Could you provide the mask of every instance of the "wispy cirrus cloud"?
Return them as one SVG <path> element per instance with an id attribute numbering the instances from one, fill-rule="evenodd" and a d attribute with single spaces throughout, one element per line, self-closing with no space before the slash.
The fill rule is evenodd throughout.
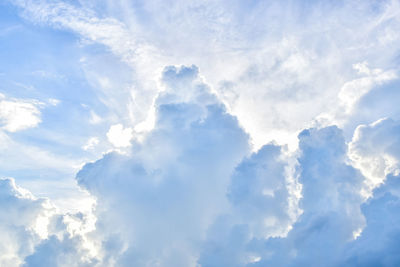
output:
<path id="1" fill-rule="evenodd" d="M 339 5 L 319 2 L 309 5 L 300 2 L 286 3 L 257 1 L 250 5 L 236 1 L 228 5 L 225 1 L 200 1 L 195 3 L 179 1 L 167 4 L 162 2 L 136 4 L 124 1 L 106 2 L 99 6 L 83 1 L 75 4 L 61 1 L 15 1 L 30 20 L 75 32 L 83 39 L 103 45 L 133 68 L 134 78 L 130 87 L 124 87 L 122 95 L 117 96 L 113 91 L 105 89 L 106 103 L 120 109 L 119 114 L 129 115 L 129 120 L 135 124 L 143 122 L 148 115 L 157 92 L 161 90 L 158 85 L 159 73 L 167 64 L 197 64 L 208 82 L 251 135 L 257 148 L 267 141 L 275 140 L 296 147 L 296 135 L 316 117 L 321 122 L 346 124 L 347 119 L 352 113 L 349 106 L 355 101 L 354 95 L 357 91 L 357 99 L 378 83 L 360 85 L 367 82 L 366 77 L 361 79 L 357 70 L 351 70 L 352 65 L 369 63 L 370 69 L 381 69 L 381 75 L 370 73 L 370 80 L 395 79 L 397 70 L 392 63 L 400 40 L 394 34 L 400 25 L 398 17 L 399 9 L 397 1 L 387 1 L 375 6 L 371 3 L 343 3 Z M 273 20 L 277 17 L 286 17 L 285 22 Z M 343 108 L 347 109 L 348 113 L 337 112 Z M 114 123 L 127 123 L 125 119 Z M 357 89 L 349 89 L 353 84 Z"/>

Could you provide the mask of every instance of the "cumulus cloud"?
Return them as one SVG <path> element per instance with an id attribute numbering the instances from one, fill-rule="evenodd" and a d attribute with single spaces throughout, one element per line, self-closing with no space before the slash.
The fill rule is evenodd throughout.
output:
<path id="1" fill-rule="evenodd" d="M 30 255 L 34 250 L 34 246 L 38 244 L 41 239 L 47 237 L 47 226 L 49 218 L 54 211 L 46 199 L 37 199 L 28 191 L 16 185 L 14 179 L 9 178 L 5 179 L 0 179 L 0 227 L 1 231 L 0 246 L 0 266 L 20 266 L 23 262 L 24 257 Z"/>
<path id="2" fill-rule="evenodd" d="M 24 258 L 24 267 L 45 267 L 60 266 L 65 267 L 70 266 L 74 267 L 95 266 L 100 262 L 96 257 L 97 253 L 97 249 L 95 240 L 86 235 L 94 229 L 94 224 L 93 217 L 79 213 L 75 214 L 55 215 L 50 218 L 49 224 L 47 227 L 49 231 L 47 238 L 41 240 L 34 248 L 34 252 Z"/>
<path id="3" fill-rule="evenodd" d="M 207 231 L 207 238 L 202 247 L 202 252 L 198 261 L 201 266 L 243 266 L 257 262 L 261 260 L 261 254 L 248 246 L 254 240 L 266 240 L 273 237 L 286 236 L 299 213 L 298 207 L 291 202 L 292 197 L 296 197 L 296 190 L 291 184 L 290 174 L 287 170 L 290 162 L 283 152 L 281 147 L 274 145 L 266 145 L 257 152 L 246 158 L 236 167 L 231 179 L 227 194 L 230 205 L 230 209 L 221 214 Z"/>
<path id="4" fill-rule="evenodd" d="M 379 120 L 368 125 L 361 125 L 357 127 L 353 139 L 349 146 L 349 154 L 355 166 L 357 166 L 368 179 L 367 183 L 371 189 L 372 189 L 384 181 L 385 177 L 390 174 L 394 175 L 398 175 L 400 171 L 399 158 L 400 160 L 400 152 L 398 148 L 400 147 L 400 124 L 396 121 L 387 118 Z"/>
<path id="5" fill-rule="evenodd" d="M 288 171 L 290 161 L 284 155 L 281 147 L 274 145 L 266 145 L 258 151 L 240 163 L 237 167 L 231 178 L 231 182 L 228 192 L 228 197 L 233 206 L 235 215 L 239 217 L 239 221 L 245 222 L 249 224 L 253 235 L 260 238 L 266 238 L 286 235 L 297 212 L 295 207 L 291 206 L 290 200 L 295 191 L 296 187 L 291 187 L 290 173 Z"/>
<path id="6" fill-rule="evenodd" d="M 7 98 L 4 95 L 0 94 L 0 124 L 1 128 L 9 132 L 14 132 L 37 126 L 41 121 L 40 114 L 41 116 L 40 107 L 44 104 L 39 101 Z"/>
<path id="7" fill-rule="evenodd" d="M 239 176 L 242 181 L 234 187 L 237 193 L 230 198 L 235 206 L 242 207 L 232 215 L 242 214 L 242 219 L 237 222 L 224 218 L 217 222 L 214 229 L 209 233 L 209 240 L 206 244 L 200 262 L 204 266 L 336 266 L 341 254 L 343 246 L 355 239 L 356 232 L 364 226 L 364 218 L 360 210 L 360 205 L 363 200 L 360 193 L 362 186 L 363 177 L 359 172 L 346 163 L 346 147 L 342 133 L 336 126 L 326 128 L 304 130 L 299 136 L 300 147 L 297 170 L 298 180 L 302 187 L 302 196 L 299 202 L 300 216 L 296 216 L 294 220 L 290 220 L 290 207 L 288 202 L 290 191 L 285 183 L 282 158 L 277 147 L 266 147 L 262 149 L 249 160 L 245 160 L 236 170 L 244 176 Z M 270 231 L 280 229 L 281 235 L 256 234 L 256 225 Z M 232 183 L 239 182 L 234 174 Z M 282 233 L 287 228 L 291 230 Z M 253 185 L 254 180 L 259 182 Z"/>
<path id="8" fill-rule="evenodd" d="M 232 215 L 222 217 L 210 228 L 209 237 L 199 261 L 202 266 L 374 266 L 397 266 L 400 261 L 398 254 L 398 236 L 400 232 L 398 225 L 399 193 L 399 177 L 390 172 L 386 176 L 385 183 L 375 188 L 371 197 L 365 202 L 364 190 L 366 179 L 361 172 L 350 165 L 346 153 L 347 147 L 341 130 L 336 127 L 326 127 L 328 128 L 304 130 L 299 136 L 298 180 L 302 187 L 302 196 L 298 206 L 303 212 L 297 219 L 286 236 L 267 238 L 255 235 L 253 226 L 257 221 L 261 222 L 262 215 L 268 208 L 263 209 L 256 213 L 257 217 L 251 216 L 251 212 L 259 207 L 262 208 L 261 202 L 254 202 L 245 209 L 248 221 L 244 220 L 235 222 Z M 383 158 L 386 153 L 391 153 L 392 157 L 398 159 L 398 146 L 394 144 L 398 124 L 390 120 L 384 120 L 369 127 L 365 126 L 358 130 L 364 130 L 361 138 L 359 133 L 356 137 L 352 146 L 361 146 L 360 150 L 364 151 L 363 156 L 367 156 L 367 152 Z M 236 205 L 241 202 L 246 205 L 250 190 L 248 189 L 258 174 L 248 173 L 248 183 L 242 183 L 240 187 Z M 246 160 L 236 169 L 241 170 L 246 166 L 249 171 L 255 170 L 253 161 Z M 279 207 L 278 202 L 268 207 Z M 389 148 L 391 152 L 383 152 Z M 261 191 L 262 186 L 256 188 Z M 256 197 L 257 193 L 250 196 Z M 281 201 L 281 206 L 286 201 Z"/>
<path id="9" fill-rule="evenodd" d="M 116 151 L 105 154 L 100 160 L 85 165 L 77 175 L 77 183 L 97 199 L 94 214 L 57 214 L 45 199 L 36 199 L 31 194 L 16 186 L 12 179 L 2 180 L 5 210 L 7 214 L 19 214 L 3 218 L 0 224 L 8 234 L 1 241 L 4 252 L 2 261 L 11 266 L 221 266 L 342 266 L 365 265 L 370 262 L 384 266 L 395 266 L 399 261 L 396 249 L 396 237 L 399 233 L 397 212 L 400 189 L 398 182 L 398 121 L 383 119 L 371 124 L 358 127 L 350 144 L 346 142 L 343 131 L 336 126 L 309 128 L 298 134 L 299 146 L 295 153 L 289 152 L 286 146 L 268 144 L 253 153 L 249 136 L 221 102 L 201 76 L 195 65 L 188 67 L 169 66 L 164 69 L 160 82 L 164 88 L 155 101 L 155 126 L 139 141 L 129 136 L 128 143 L 132 142 L 123 154 Z M 119 124 L 117 137 L 128 129 L 130 134 L 134 131 Z M 380 179 L 380 183 L 370 184 L 371 177 Z"/>
<path id="10" fill-rule="evenodd" d="M 356 241 L 346 246 L 341 266 L 396 266 L 400 264 L 399 249 L 399 240 L 400 230 L 399 226 L 400 220 L 399 214 L 400 208 L 399 181 L 399 176 L 388 175 L 386 183 L 373 191 L 374 196 L 366 203 L 362 205 L 362 211 L 366 218 L 366 226 L 361 235 Z"/>
<path id="11" fill-rule="evenodd" d="M 373 189 L 369 199 L 360 206 L 366 220 L 366 225 L 357 240 L 345 246 L 341 266 L 396 266 L 400 264 L 399 251 L 399 238 L 400 232 L 399 223 L 400 219 L 399 215 L 400 205 L 400 185 L 399 166 L 400 154 L 399 135 L 400 125 L 398 121 L 386 118 L 377 121 L 369 125 L 361 125 L 357 129 L 350 145 L 350 156 L 354 162 L 365 176 L 367 185 Z"/>
<path id="12" fill-rule="evenodd" d="M 0 224 L 8 234 L 3 240 L 13 245 L 1 247 L 5 252 L 2 260 L 9 265 L 44 266 L 369 266 L 397 266 L 400 262 L 398 255 L 399 219 L 399 139 L 398 70 L 396 60 L 399 45 L 400 9 L 397 1 L 368 2 L 350 1 L 339 3 L 316 1 L 311 5 L 302 2 L 264 1 L 195 1 L 150 1 L 140 4 L 127 1 L 105 1 L 106 12 L 89 1 L 14 0 L 26 19 L 78 34 L 82 46 L 100 44 L 129 67 L 129 86 L 125 81 L 115 81 L 96 68 L 96 63 L 105 61 L 100 55 L 82 57 L 81 61 L 88 83 L 95 88 L 101 102 L 116 113 L 104 119 L 110 127 L 105 136 L 117 149 L 84 166 L 75 178 L 80 186 L 96 198 L 95 218 L 89 214 L 59 214 L 49 217 L 38 216 L 48 209 L 36 203 L 46 202 L 23 195 L 22 190 L 8 181 L 12 199 L 19 199 L 6 207 L 29 219 Z M 5 131 L 13 132 L 37 125 L 40 121 L 40 104 L 13 98 L 0 107 L 0 120 Z M 18 210 L 20 199 L 27 199 L 28 206 L 38 206 L 36 214 Z M 99 126 L 103 120 L 92 110 L 89 122 Z M 14 162 L 20 155 L 0 142 Z M 92 137 L 82 149 L 92 149 L 99 140 Z M 195 65 L 188 67 L 163 66 L 183 63 L 200 65 L 202 75 Z M 9 137 L 0 130 L 0 139 L 5 140 Z M 1 161 L 0 166 L 7 166 L 9 162 Z M 38 157 L 35 149 L 30 157 Z"/>
<path id="13" fill-rule="evenodd" d="M 59 214 L 56 208 L 48 199 L 35 197 L 27 190 L 16 185 L 15 180 L 11 178 L 1 178 L 0 183 L 0 228 L 1 232 L 0 245 L 0 265 L 10 267 L 24 266 L 28 267 L 51 266 L 93 266 L 96 262 L 95 258 L 96 252 L 95 241 L 89 239 L 86 234 L 91 232 L 94 228 L 94 216 L 86 215 L 80 213 L 76 214 Z"/>
<path id="14" fill-rule="evenodd" d="M 132 128 L 124 128 L 122 124 L 115 124 L 117 125 L 112 125 L 106 135 L 107 135 L 108 141 L 116 147 L 127 147 L 131 145 L 130 141 L 133 137 L 133 132 Z"/>
<path id="15" fill-rule="evenodd" d="M 44 266 L 42 267 L 61 266 L 77 266 L 94 266 L 94 262 L 88 261 L 81 261 L 87 252 L 86 250 L 82 249 L 81 244 L 82 240 L 78 238 L 66 238 L 60 241 L 56 236 L 52 236 L 46 240 L 36 247 L 35 253 L 25 258 L 25 264 L 22 266 L 29 267 L 37 267 Z"/>
<path id="16" fill-rule="evenodd" d="M 355 239 L 365 224 L 360 208 L 363 198 L 360 192 L 363 185 L 363 177 L 358 170 L 347 164 L 346 146 L 342 132 L 336 127 L 326 127 L 328 128 L 304 130 L 299 136 L 301 156 L 299 158 L 299 181 L 302 185 L 302 198 L 300 202 L 300 207 L 303 211 L 286 238 L 271 239 L 265 242 L 265 260 L 260 261 L 260 265 L 269 263 L 275 266 L 337 266 L 340 260 L 343 246 Z"/>
<path id="17" fill-rule="evenodd" d="M 347 248 L 356 249 L 364 229 L 368 229 L 368 216 L 363 205 L 367 197 L 362 193 L 368 190 L 364 174 L 350 164 L 347 145 L 342 130 L 335 126 L 304 130 L 299 135 L 299 150 L 294 154 L 288 154 L 286 148 L 270 144 L 251 154 L 248 135 L 240 128 L 236 119 L 229 114 L 201 78 L 196 67 L 166 67 L 161 80 L 166 89 L 157 97 L 155 128 L 139 143 L 133 142 L 130 154 L 109 153 L 97 162 L 87 164 L 77 175 L 78 183 L 97 198 L 96 216 L 98 220 L 96 230 L 105 246 L 101 256 L 106 262 L 113 262 L 118 266 L 127 266 L 133 263 L 145 266 L 240 266 L 300 266 L 335 266 L 351 260 L 354 255 L 346 254 Z M 350 144 L 350 151 L 354 151 L 354 145 Z"/>
<path id="18" fill-rule="evenodd" d="M 121 155 L 114 152 L 106 155 L 103 159 L 85 166 L 77 175 L 78 182 L 97 198 L 97 231 L 105 236 L 105 243 L 118 248 L 115 257 L 121 254 L 116 260 L 116 266 L 138 265 L 143 266 L 194 266 L 197 258 L 199 242 L 204 238 L 207 228 L 221 211 L 227 208 L 226 192 L 230 175 L 236 165 L 249 150 L 248 136 L 240 127 L 236 119 L 227 113 L 225 109 L 210 92 L 210 88 L 199 79 L 197 67 L 166 67 L 162 79 L 167 89 L 158 97 L 157 103 L 156 126 L 141 143 L 133 143 L 130 155 Z"/>

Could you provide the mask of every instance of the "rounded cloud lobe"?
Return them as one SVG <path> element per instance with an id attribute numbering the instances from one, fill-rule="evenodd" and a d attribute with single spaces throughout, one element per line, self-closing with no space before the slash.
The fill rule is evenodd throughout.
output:
<path id="1" fill-rule="evenodd" d="M 116 265 L 127 266 L 131 264 L 141 266 L 193 266 L 198 255 L 198 247 L 208 227 L 219 213 L 228 208 L 228 202 L 225 196 L 231 173 L 242 157 L 249 153 L 248 136 L 239 126 L 237 120 L 226 112 L 224 107 L 216 98 L 198 76 L 198 71 L 196 67 L 168 68 L 164 71 L 163 80 L 167 88 L 157 99 L 156 126 L 141 143 L 133 144 L 130 155 L 111 153 L 95 163 L 87 164 L 77 175 L 78 182 L 98 199 L 97 215 L 99 231 L 105 234 L 105 240 L 118 237 L 121 255 Z"/>

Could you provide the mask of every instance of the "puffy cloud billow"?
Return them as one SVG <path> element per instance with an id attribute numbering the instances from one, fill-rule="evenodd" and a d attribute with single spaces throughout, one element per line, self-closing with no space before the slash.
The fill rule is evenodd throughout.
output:
<path id="1" fill-rule="evenodd" d="M 0 247 L 1 251 L 0 264 L 6 266 L 202 266 L 206 267 L 221 266 L 399 266 L 400 206 L 399 163 L 400 157 L 399 135 L 400 123 L 391 119 L 382 119 L 368 125 L 359 125 L 350 143 L 346 142 L 343 130 L 336 126 L 318 127 L 302 130 L 298 136 L 298 149 L 291 153 L 286 147 L 270 143 L 253 152 L 249 136 L 200 75 L 197 66 L 164 68 L 161 79 L 162 90 L 155 101 L 155 126 L 141 138 L 136 138 L 134 130 L 130 146 L 125 149 L 107 153 L 101 159 L 85 165 L 76 176 L 77 183 L 97 200 L 93 213 L 60 213 L 48 199 L 38 198 L 16 185 L 13 179 L 0 179 L 1 231 Z"/>
<path id="2" fill-rule="evenodd" d="M 39 243 L 42 235 L 46 235 L 46 229 L 40 229 L 40 227 L 48 217 L 48 213 L 51 212 L 51 208 L 45 199 L 36 199 L 27 191 L 17 186 L 13 179 L 0 179 L 0 214 L 1 222 L 0 227 L 1 231 L 0 246 L 0 266 L 18 266 L 23 263 L 23 258 L 33 252 L 35 245 Z"/>
<path id="3" fill-rule="evenodd" d="M 97 198 L 97 231 L 103 235 L 104 242 L 119 254 L 109 257 L 119 257 L 115 261 L 117 266 L 194 266 L 198 257 L 199 249 L 209 227 L 219 214 L 230 208 L 226 194 L 232 172 L 241 159 L 250 152 L 248 136 L 238 124 L 237 119 L 227 113 L 225 108 L 210 91 L 209 87 L 199 78 L 197 68 L 193 66 L 180 68 L 170 67 L 165 69 L 162 79 L 166 88 L 158 97 L 156 103 L 156 126 L 142 142 L 132 144 L 132 148 L 126 156 L 114 152 L 106 155 L 103 159 L 86 165 L 77 175 L 78 183 Z"/>
<path id="4" fill-rule="evenodd" d="M 160 82 L 163 87 L 155 102 L 154 128 L 138 139 L 132 130 L 131 145 L 124 149 L 107 153 L 101 159 L 85 165 L 76 176 L 77 183 L 97 200 L 93 213 L 60 213 L 48 199 L 34 197 L 30 192 L 17 186 L 12 178 L 0 180 L 1 231 L 0 248 L 0 266 L 202 266 L 206 267 L 221 266 L 398 266 L 400 262 L 399 251 L 400 224 L 399 143 L 400 123 L 391 119 L 382 119 L 367 125 L 358 126 L 350 143 L 346 142 L 343 130 L 336 126 L 318 127 L 302 130 L 298 136 L 298 149 L 291 153 L 286 147 L 270 143 L 253 152 L 249 136 L 200 75 L 197 66 L 171 66 L 164 69 Z"/>
<path id="5" fill-rule="evenodd" d="M 60 214 L 54 206 L 48 199 L 35 197 L 27 190 L 16 185 L 14 179 L 10 178 L 5 178 L 0 180 L 0 227 L 1 231 L 0 246 L 0 266 L 50 267 L 55 266 L 92 266 L 97 262 L 93 251 L 95 250 L 95 241 L 87 238 L 84 234 L 93 230 L 93 217 L 82 214 Z"/>

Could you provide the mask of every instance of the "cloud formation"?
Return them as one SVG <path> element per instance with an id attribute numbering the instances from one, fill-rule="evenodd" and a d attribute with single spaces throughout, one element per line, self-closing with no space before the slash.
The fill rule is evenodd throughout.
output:
<path id="1" fill-rule="evenodd" d="M 400 141 L 399 137 L 400 129 L 399 123 L 391 119 L 385 118 L 372 123 L 368 125 L 361 125 L 357 127 L 352 141 L 349 148 L 349 154 L 355 164 L 363 173 L 368 179 L 370 186 L 375 187 L 383 182 L 387 175 L 398 175 L 400 171 L 399 161 L 400 157 L 399 150 Z"/>
<path id="2" fill-rule="evenodd" d="M 397 78 L 397 69 L 394 63 L 400 41 L 397 34 L 400 23 L 398 1 L 368 2 L 348 1 L 339 3 L 316 1 L 310 4 L 299 1 L 255 1 L 251 4 L 240 1 L 185 1 L 141 3 L 126 1 L 104 1 L 98 5 L 85 1 L 38 1 L 20 0 L 12 2 L 21 9 L 23 16 L 31 21 L 75 33 L 85 45 L 99 44 L 129 66 L 132 78 L 129 87 L 112 72 L 114 66 L 102 67 L 97 66 L 98 62 L 110 61 L 110 54 L 83 58 L 87 79 L 94 84 L 103 101 L 120 119 L 112 124 L 131 122 L 134 126 L 145 121 L 160 88 L 157 83 L 160 71 L 168 64 L 197 64 L 214 90 L 249 133 L 257 149 L 267 142 L 274 140 L 281 144 L 288 144 L 294 149 L 297 144 L 297 134 L 314 120 L 327 121 L 325 125 L 336 124 L 347 125 L 351 134 L 357 125 L 372 122 L 359 120 L 355 126 L 349 117 L 358 112 L 356 105 L 360 98 L 378 86 L 386 84 Z M 284 22 L 274 18 L 285 18 Z M 110 86 L 120 89 L 113 91 Z M 381 115 L 378 119 L 388 115 Z"/>
<path id="3" fill-rule="evenodd" d="M 123 152 L 109 152 L 96 162 L 86 164 L 76 176 L 78 184 L 97 199 L 94 213 L 58 214 L 46 199 L 35 199 L 31 194 L 16 186 L 12 179 L 2 180 L 3 188 L 2 193 L 7 214 L 18 214 L 18 220 L 12 216 L 2 219 L 1 227 L 7 227 L 2 261 L 10 266 L 152 266 L 322 266 L 356 266 L 370 263 L 386 266 L 396 266 L 399 262 L 396 252 L 396 237 L 400 232 L 397 227 L 397 204 L 400 193 L 397 183 L 399 154 L 397 142 L 399 125 L 395 120 L 383 119 L 371 124 L 358 127 L 350 144 L 346 143 L 343 131 L 336 126 L 309 128 L 298 134 L 299 149 L 291 154 L 284 145 L 268 144 L 252 153 L 249 135 L 244 131 L 236 118 L 228 113 L 225 107 L 199 74 L 198 67 L 194 66 L 165 67 L 160 81 L 164 88 L 155 101 L 155 127 L 141 139 L 133 139 L 131 147 Z M 371 185 L 370 180 L 379 176 L 380 182 Z M 15 245 L 5 246 L 12 241 Z"/>
<path id="4" fill-rule="evenodd" d="M 0 266 L 163 266 L 204 266 L 399 266 L 399 223 L 400 123 L 398 65 L 400 6 L 397 1 L 348 1 L 341 3 L 329 1 L 315 1 L 311 4 L 300 1 L 166 1 L 88 1 L 10 0 L 33 29 L 59 33 L 58 39 L 68 39 L 76 55 L 78 78 L 62 74 L 63 82 L 70 81 L 68 88 L 79 85 L 77 91 L 55 98 L 46 91 L 38 102 L 27 98 L 7 98 L 0 93 L 0 172 L 8 172 L 24 169 L 42 175 L 49 169 L 63 169 L 66 165 L 83 166 L 76 176 L 77 185 L 92 197 L 95 205 L 84 212 L 60 211 L 48 199 L 35 197 L 9 178 L 0 180 L 0 233 Z M 65 122 L 56 115 L 40 111 L 45 102 L 61 113 L 77 112 L 69 124 L 57 129 L 67 134 L 56 136 L 49 129 Z M 66 158 L 55 158 L 54 154 L 25 144 L 36 138 L 42 140 L 40 146 L 53 148 Z M 86 123 L 92 128 L 84 137 L 78 139 L 73 132 Z M 41 91 L 33 86 L 20 91 L 15 95 L 34 95 Z M 23 129 L 43 127 L 35 136 L 23 136 Z M 86 152 L 85 164 L 71 159 Z M 31 72 L 37 77 L 51 77 L 45 72 Z M 71 198 L 61 194 L 62 201 L 70 202 Z M 71 101 L 81 109 L 70 109 Z M 69 59 L 71 50 L 63 50 Z M 78 124 L 76 117 L 86 122 Z"/>
<path id="5" fill-rule="evenodd" d="M 33 100 L 13 99 L 6 98 L 4 95 L 0 94 L 0 127 L 4 130 L 10 132 L 14 132 L 37 126 L 41 121 L 40 114 L 41 116 L 40 107 L 44 105 L 44 104 L 38 101 Z"/>
<path id="6" fill-rule="evenodd" d="M 165 69 L 162 79 L 167 89 L 160 94 L 156 102 L 156 126 L 141 143 L 133 143 L 130 155 L 121 155 L 114 152 L 106 155 L 103 159 L 85 166 L 77 175 L 77 182 L 97 198 L 97 231 L 104 234 L 105 242 L 116 239 L 110 246 L 117 246 L 120 254 L 116 261 L 117 266 L 139 265 L 144 266 L 193 266 L 196 261 L 199 244 L 202 240 L 208 227 L 219 213 L 228 207 L 226 191 L 232 171 L 241 158 L 249 152 L 248 136 L 239 126 L 236 119 L 227 113 L 224 107 L 210 91 L 209 87 L 199 78 L 197 67 L 169 67 Z"/>
<path id="7" fill-rule="evenodd" d="M 381 215 L 369 212 L 381 197 L 377 192 L 385 189 L 378 188 L 367 202 L 366 192 L 376 187 L 369 184 L 362 168 L 357 169 L 351 165 L 346 142 L 342 130 L 335 126 L 304 130 L 299 135 L 299 148 L 296 154 L 288 154 L 285 148 L 273 144 L 262 147 L 259 151 L 249 154 L 250 148 L 248 136 L 239 126 L 235 118 L 227 114 L 223 106 L 199 77 L 197 67 L 167 67 L 163 73 L 162 80 L 167 89 L 156 99 L 156 126 L 141 143 L 134 143 L 129 155 L 110 153 L 97 162 L 88 164 L 77 175 L 78 182 L 98 199 L 96 211 L 98 231 L 104 243 L 112 242 L 101 257 L 108 259 L 112 258 L 116 266 L 128 266 L 133 263 L 145 266 L 244 266 L 335 266 L 365 261 L 365 250 L 372 249 L 374 244 L 362 241 L 370 235 L 377 239 L 384 238 L 374 230 L 370 229 Z M 372 125 L 369 133 L 365 127 L 359 127 L 350 146 L 350 157 L 361 153 L 367 158 L 367 154 L 373 152 L 383 156 L 388 153 L 398 158 L 397 151 L 388 150 L 396 140 L 396 124 L 391 121 L 382 121 Z M 389 140 L 384 143 L 373 143 L 383 150 L 366 150 L 360 145 Z M 383 266 L 391 266 L 398 261 L 389 255 L 391 263 Z M 385 249 L 390 244 L 391 240 L 383 240 Z M 374 138 L 383 134 L 386 138 Z M 385 253 L 383 249 L 375 253 Z"/>
<path id="8" fill-rule="evenodd" d="M 59 214 L 56 208 L 48 199 L 35 197 L 27 190 L 16 185 L 14 179 L 10 178 L 0 179 L 0 228 L 1 232 L 0 245 L 0 265 L 13 267 L 16 266 L 37 267 L 72 266 L 92 266 L 96 263 L 95 256 L 95 241 L 85 235 L 94 229 L 94 218 L 89 215 L 79 213 L 75 214 Z"/>
<path id="9" fill-rule="evenodd" d="M 49 204 L 46 199 L 37 199 L 28 191 L 18 187 L 13 179 L 0 179 L 0 227 L 1 231 L 0 246 L 0 265 L 5 266 L 20 266 L 23 262 L 24 257 L 31 254 L 34 250 L 35 245 L 37 245 L 41 239 L 47 236 L 46 221 L 48 224 L 48 218 L 53 212 L 52 208 Z"/>
<path id="10" fill-rule="evenodd" d="M 203 266 L 267 266 L 335 266 L 365 259 L 356 255 L 363 252 L 360 240 L 371 234 L 367 223 L 380 215 L 367 213 L 371 204 L 367 202 L 365 193 L 372 188 L 361 167 L 361 172 L 350 164 L 343 132 L 335 126 L 305 130 L 299 134 L 299 156 L 287 154 L 284 148 L 276 145 L 267 145 L 250 155 L 247 136 L 230 115 L 217 115 L 225 112 L 223 107 L 199 78 L 197 67 L 167 67 L 163 72 L 162 80 L 167 89 L 156 99 L 156 125 L 143 142 L 135 144 L 129 157 L 111 153 L 95 164 L 89 164 L 77 175 L 79 183 L 95 195 L 98 199 L 98 218 L 101 226 L 106 240 L 124 233 L 125 237 L 118 239 L 120 243 L 117 265 L 125 266 L 132 262 L 142 265 L 172 266 L 177 265 L 193 266 L 197 263 Z M 394 157 L 399 157 L 391 148 L 395 147 L 396 129 L 395 122 L 383 120 L 372 125 L 369 133 L 365 126 L 357 129 L 348 153 L 354 162 L 356 155 L 362 154 L 365 161 L 372 152 L 382 157 L 389 153 Z M 120 225 L 123 230 L 107 229 L 107 224 Z M 375 196 L 370 202 L 375 203 L 380 196 Z M 363 147 L 374 141 L 370 149 Z M 297 157 L 297 168 L 292 160 Z M 109 212 L 118 203 L 120 207 Z M 219 140 L 220 134 L 226 138 Z M 371 149 L 377 146 L 381 149 Z"/>
<path id="11" fill-rule="evenodd" d="M 364 226 L 364 218 L 360 210 L 362 199 L 360 192 L 363 180 L 362 175 L 352 167 L 346 164 L 346 147 L 342 133 L 338 128 L 333 126 L 325 128 L 304 130 L 299 136 L 300 146 L 300 156 L 298 160 L 298 180 L 302 187 L 301 196 L 298 207 L 302 212 L 294 222 L 289 219 L 290 208 L 288 204 L 288 197 L 290 193 L 286 185 L 281 163 L 275 162 L 279 157 L 279 149 L 272 147 L 265 147 L 252 157 L 257 158 L 268 151 L 271 158 L 261 158 L 256 166 L 245 160 L 237 169 L 240 173 L 245 166 L 246 170 L 243 176 L 243 182 L 236 186 L 238 193 L 236 198 L 231 198 L 235 206 L 244 206 L 242 220 L 234 223 L 227 221 L 218 222 L 217 227 L 210 236 L 199 262 L 204 266 L 337 266 L 340 261 L 343 247 L 354 239 L 358 230 Z M 257 224 L 265 229 L 273 229 L 277 227 L 289 227 L 289 231 L 279 235 L 257 234 L 256 228 Z M 260 193 L 250 191 L 246 189 L 258 175 L 261 175 L 263 184 L 255 187 Z M 256 200 L 249 204 L 247 198 Z M 261 166 L 265 168 L 262 172 L 258 172 Z M 273 170 L 281 170 L 277 173 L 271 172 Z M 280 186 L 273 185 L 272 180 Z M 235 175 L 231 182 L 235 183 Z"/>
<path id="12" fill-rule="evenodd" d="M 130 128 L 125 128 L 120 124 L 115 124 L 117 125 L 112 125 L 107 133 L 107 137 L 110 143 L 111 143 L 116 147 L 127 147 L 131 145 L 131 143 L 130 142 L 133 136 L 132 129 Z"/>

